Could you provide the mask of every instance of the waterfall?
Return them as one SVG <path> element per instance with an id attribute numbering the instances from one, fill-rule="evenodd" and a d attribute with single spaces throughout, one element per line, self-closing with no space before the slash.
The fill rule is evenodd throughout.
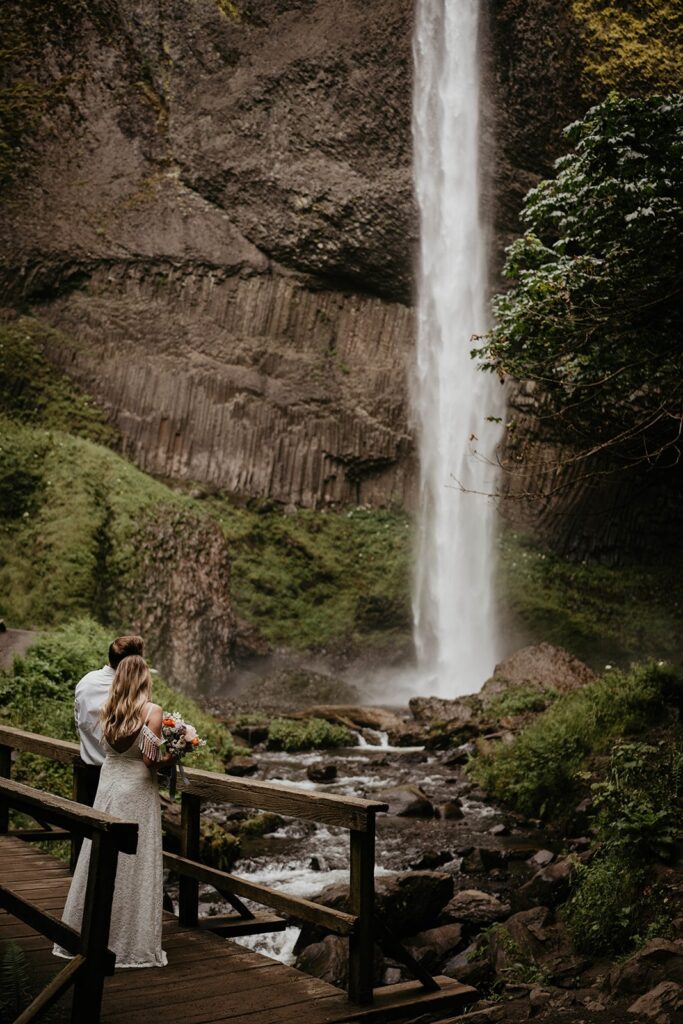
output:
<path id="1" fill-rule="evenodd" d="M 499 654 L 494 602 L 494 502 L 490 495 L 496 488 L 495 452 L 501 428 L 486 417 L 503 415 L 504 398 L 499 380 L 479 370 L 470 356 L 472 334 L 481 334 L 487 327 L 487 259 L 486 232 L 480 212 L 478 23 L 480 0 L 417 0 L 414 45 L 415 78 L 413 104 L 414 177 L 420 216 L 420 244 L 417 321 L 417 365 L 414 384 L 414 407 L 420 433 L 420 520 L 413 603 L 415 636 L 421 691 L 447 697 L 477 691 L 493 669 Z"/>

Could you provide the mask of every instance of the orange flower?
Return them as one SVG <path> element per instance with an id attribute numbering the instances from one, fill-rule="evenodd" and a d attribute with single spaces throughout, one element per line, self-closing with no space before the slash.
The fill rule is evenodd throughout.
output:
<path id="1" fill-rule="evenodd" d="M 174 719 L 172 718 L 167 718 L 165 719 L 164 719 L 162 724 L 165 726 L 170 727 L 174 727 L 176 723 Z"/>
<path id="2" fill-rule="evenodd" d="M 200 741 L 198 737 L 195 737 L 191 742 L 194 747 L 198 746 Z"/>

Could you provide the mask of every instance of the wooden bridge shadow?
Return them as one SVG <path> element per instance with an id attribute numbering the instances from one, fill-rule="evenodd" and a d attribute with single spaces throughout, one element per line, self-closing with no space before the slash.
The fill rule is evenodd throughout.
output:
<path id="1" fill-rule="evenodd" d="M 396 1021 L 429 1011 L 450 1014 L 476 999 L 476 990 L 445 977 L 432 978 L 374 916 L 375 814 L 386 806 L 378 802 L 302 791 L 290 786 L 238 779 L 196 770 L 188 772 L 189 784 L 183 792 L 181 854 L 165 854 L 165 864 L 180 876 L 178 917 L 164 913 L 163 944 L 170 962 L 165 969 L 114 970 L 114 957 L 107 947 L 117 856 L 135 850 L 137 825 L 116 820 L 77 801 L 82 792 L 77 745 L 0 726 L 0 909 L 0 941 L 14 940 L 24 951 L 36 998 L 14 1024 L 30 1024 L 58 1004 L 61 1018 L 79 1024 L 147 1024 L 154 1016 L 169 1024 L 327 1024 Z M 268 810 L 346 828 L 350 831 L 350 913 L 334 910 L 204 865 L 199 858 L 199 819 L 202 798 Z M 349 993 L 235 943 L 229 935 L 270 931 L 286 925 L 283 917 L 251 913 L 241 898 L 252 900 L 296 921 L 310 922 L 349 938 Z M 80 933 L 61 923 L 61 915 L 71 879 L 67 864 L 31 845 L 37 839 L 70 839 L 74 847 L 85 836 L 93 842 L 83 923 Z M 11 780 L 12 750 L 30 752 L 73 765 L 75 801 L 68 801 Z M 415 981 L 372 990 L 373 950 L 375 942 L 415 974 Z M 212 884 L 235 908 L 234 915 L 199 919 L 198 883 Z M 36 820 L 38 828 L 9 831 L 9 812 L 12 807 Z M 51 954 L 55 940 L 74 955 L 66 964 Z"/>

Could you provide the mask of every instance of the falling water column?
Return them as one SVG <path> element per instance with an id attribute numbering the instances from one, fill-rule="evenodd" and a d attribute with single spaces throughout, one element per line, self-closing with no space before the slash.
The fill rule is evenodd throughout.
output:
<path id="1" fill-rule="evenodd" d="M 447 696 L 476 691 L 491 672 L 499 654 L 493 595 L 495 565 L 492 494 L 496 488 L 495 453 L 501 427 L 486 418 L 502 415 L 503 398 L 498 380 L 480 371 L 470 356 L 472 335 L 483 333 L 487 325 L 487 269 L 486 232 L 481 222 L 479 172 L 479 72 L 477 55 L 479 0 L 417 0 L 414 45 L 415 77 L 413 108 L 414 175 L 421 227 L 417 322 L 417 365 L 413 400 L 419 424 L 421 475 L 420 523 L 413 603 L 416 647 L 420 666 L 421 691 Z"/>

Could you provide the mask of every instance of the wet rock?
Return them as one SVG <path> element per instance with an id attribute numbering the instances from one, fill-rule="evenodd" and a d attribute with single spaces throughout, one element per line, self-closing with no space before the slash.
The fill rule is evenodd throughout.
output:
<path id="1" fill-rule="evenodd" d="M 441 818 L 445 820 L 459 820 L 464 818 L 464 812 L 462 808 L 462 803 L 459 798 L 455 798 L 439 806 L 439 813 Z"/>
<path id="2" fill-rule="evenodd" d="M 551 851 L 545 849 L 537 851 L 531 858 L 530 856 L 528 863 L 538 869 L 542 869 L 548 866 L 555 859 L 555 854 Z"/>
<path id="3" fill-rule="evenodd" d="M 493 895 L 479 890 L 462 890 L 456 894 L 444 909 L 443 914 L 450 919 L 464 923 L 485 926 L 504 919 L 510 914 L 511 910 L 509 904 L 503 902 Z"/>
<path id="4" fill-rule="evenodd" d="M 466 723 L 477 718 L 480 705 L 476 697 L 468 700 L 458 699 L 447 699 L 436 697 L 415 697 L 410 699 L 409 706 L 411 712 L 416 720 L 428 724 L 436 721 L 446 723 L 457 721 Z"/>
<path id="5" fill-rule="evenodd" d="M 413 935 L 433 925 L 442 909 L 453 896 L 453 878 L 449 874 L 432 871 L 416 871 L 395 875 L 378 877 L 375 881 L 376 896 L 375 901 L 376 913 L 392 932 L 400 936 Z M 350 907 L 348 885 L 341 883 L 326 887 L 318 899 L 323 905 L 348 912 Z"/>
<path id="6" fill-rule="evenodd" d="M 462 925 L 458 923 L 452 923 L 429 929 L 405 940 L 405 944 L 416 960 L 429 970 L 435 971 L 448 956 L 454 953 L 462 942 Z"/>
<path id="7" fill-rule="evenodd" d="M 543 959 L 546 953 L 548 936 L 546 928 L 550 920 L 550 911 L 544 907 L 537 907 L 530 910 L 519 912 L 497 927 L 491 930 L 489 937 L 489 955 L 497 972 L 505 970 L 522 957 L 533 962 L 537 962 Z"/>
<path id="8" fill-rule="evenodd" d="M 255 774 L 259 767 L 258 761 L 254 758 L 249 756 L 234 756 L 225 767 L 226 774 L 238 777 L 243 777 Z"/>
<path id="9" fill-rule="evenodd" d="M 500 823 L 489 829 L 489 834 L 496 836 L 506 836 L 510 834 L 510 830 L 508 826 L 504 823 Z"/>
<path id="10" fill-rule="evenodd" d="M 481 862 L 485 871 L 490 871 L 494 869 L 506 869 L 509 861 L 509 854 L 507 850 L 501 849 L 490 849 L 482 846 L 479 851 Z"/>
<path id="11" fill-rule="evenodd" d="M 327 935 L 322 941 L 308 945 L 297 957 L 296 965 L 298 969 L 338 987 L 345 987 L 348 980 L 348 940 L 338 936 Z"/>
<path id="12" fill-rule="evenodd" d="M 540 870 L 527 882 L 519 890 L 516 897 L 517 906 L 521 908 L 528 908 L 536 906 L 554 906 L 563 900 L 568 893 L 573 864 L 568 859 L 564 858 Z"/>
<path id="13" fill-rule="evenodd" d="M 614 994 L 630 994 L 637 995 L 649 991 L 663 981 L 675 982 L 683 986 L 683 940 L 670 940 L 658 938 L 650 941 L 625 962 L 616 966 L 609 972 L 605 984 L 606 990 Z"/>
<path id="14" fill-rule="evenodd" d="M 552 996 L 552 992 L 546 988 L 537 987 L 532 989 L 529 993 L 529 1003 L 533 1010 L 540 1010 L 546 1007 L 550 1003 Z"/>
<path id="15" fill-rule="evenodd" d="M 627 1012 L 636 1016 L 639 1021 L 652 1021 L 656 1024 L 677 1024 L 682 1015 L 676 1012 L 683 1008 L 683 987 L 675 981 L 664 981 L 642 996 L 629 1006 Z"/>
<path id="16" fill-rule="evenodd" d="M 479 695 L 485 705 L 491 699 L 517 687 L 521 687 L 542 690 L 551 689 L 561 693 L 571 692 L 595 680 L 595 675 L 589 667 L 565 650 L 546 643 L 526 647 L 516 652 L 495 667 L 493 676 L 484 683 Z"/>
<path id="17" fill-rule="evenodd" d="M 453 752 L 448 754 L 444 759 L 442 763 L 446 766 L 455 766 L 467 764 L 476 749 L 473 743 L 465 743 Z"/>
<path id="18" fill-rule="evenodd" d="M 379 798 L 389 805 L 387 814 L 405 817 L 421 817 L 426 818 L 433 817 L 435 813 L 434 807 L 424 792 L 416 785 L 409 784 L 380 791 Z"/>
<path id="19" fill-rule="evenodd" d="M 432 849 L 424 851 L 420 859 L 410 865 L 411 869 L 416 871 L 427 870 L 433 870 L 450 861 L 453 859 L 453 853 L 447 850 L 441 851 L 437 851 Z"/>
<path id="20" fill-rule="evenodd" d="M 441 973 L 448 977 L 456 979 L 462 983 L 480 987 L 488 984 L 494 977 L 493 969 L 490 961 L 485 954 L 485 950 L 478 942 L 474 942 L 464 950 L 449 959 L 441 969 Z"/>
<path id="21" fill-rule="evenodd" d="M 269 723 L 265 721 L 261 723 L 238 725 L 234 726 L 232 730 L 239 738 L 244 740 L 248 745 L 252 747 L 265 742 L 267 740 L 269 731 Z"/>
<path id="22" fill-rule="evenodd" d="M 336 765 L 331 763 L 326 764 L 322 764 L 308 766 L 306 773 L 308 779 L 313 782 L 320 784 L 329 783 L 333 781 L 337 778 L 338 771 Z"/>

